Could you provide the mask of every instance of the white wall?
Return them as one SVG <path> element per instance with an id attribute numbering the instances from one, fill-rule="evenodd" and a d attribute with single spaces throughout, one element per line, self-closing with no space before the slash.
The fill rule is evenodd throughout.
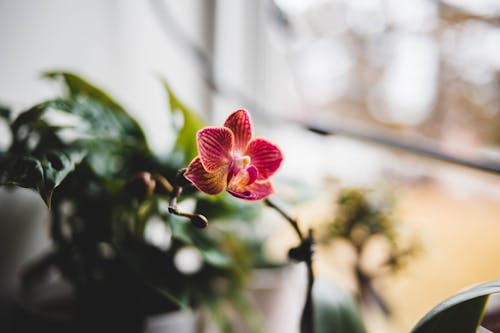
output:
<path id="1" fill-rule="evenodd" d="M 64 69 L 79 73 L 101 86 L 125 105 L 142 123 L 153 147 L 159 150 L 167 149 L 171 142 L 169 138 L 168 108 L 164 92 L 158 80 L 157 74 L 167 78 L 178 95 L 190 105 L 200 112 L 204 111 L 204 86 L 198 76 L 198 72 L 171 38 L 163 32 L 152 10 L 151 1 L 117 0 L 18 0 L 12 1 L 2 0 L 0 4 L 0 103 L 13 107 L 18 112 L 59 92 L 58 88 L 39 78 L 41 72 L 51 69 Z M 0 253 L 0 307 L 5 286 L 10 286 L 15 279 L 17 269 L 30 258 L 39 254 L 49 246 L 48 214 L 45 206 L 38 197 L 26 190 L 10 192 L 0 188 Z M 168 2 L 185 32 L 196 39 L 201 32 L 203 12 L 199 12 L 200 0 Z M 0 129 L 0 143 L 7 137 L 7 128 L 3 125 Z"/>
<path id="2" fill-rule="evenodd" d="M 130 109 L 146 128 L 153 146 L 159 149 L 166 149 L 169 143 L 167 118 L 168 110 L 163 90 L 157 79 L 157 74 L 167 78 L 177 93 L 197 111 L 204 112 L 203 97 L 205 87 L 200 79 L 197 70 L 172 38 L 164 33 L 151 5 L 155 1 L 113 0 L 39 0 L 0 1 L 0 102 L 19 109 L 27 107 L 52 95 L 59 90 L 39 78 L 40 73 L 49 69 L 64 69 L 77 72 L 102 86 Z M 197 0 L 183 1 L 165 1 L 181 26 L 191 38 L 199 40 L 204 12 L 199 10 L 201 2 Z"/>

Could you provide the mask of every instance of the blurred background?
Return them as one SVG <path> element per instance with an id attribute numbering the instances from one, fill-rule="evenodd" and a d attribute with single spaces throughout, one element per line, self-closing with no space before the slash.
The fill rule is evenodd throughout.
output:
<path id="1" fill-rule="evenodd" d="M 500 186 L 500 0 L 474 0 L 194 0 L 182 1 L 82 0 L 0 1 L 0 102 L 18 111 L 54 95 L 58 91 L 39 78 L 40 73 L 49 69 L 71 70 L 92 79 L 121 101 L 142 124 L 154 149 L 161 151 L 172 147 L 165 96 L 157 77 L 165 77 L 179 97 L 211 124 L 220 124 L 233 109 L 247 108 L 255 119 L 257 134 L 269 137 L 285 151 L 285 161 L 276 181 L 277 194 L 291 202 L 303 223 L 312 225 L 327 221 L 337 207 L 338 191 L 347 187 L 380 189 L 391 193 L 403 241 L 418 243 L 418 253 L 411 258 L 403 270 L 376 280 L 375 286 L 392 312 L 388 321 L 379 310 L 365 310 L 369 332 L 406 332 L 435 304 L 466 286 L 499 277 Z M 3 279 L 11 282 L 19 264 L 48 243 L 43 236 L 46 213 L 41 202 L 37 210 L 26 213 L 36 216 L 26 240 L 6 241 L 18 226 L 7 213 L 1 215 L 0 240 Z M 351 275 L 343 273 L 350 257 L 329 247 L 320 250 L 317 273 L 332 277 L 345 288 L 354 289 Z M 270 252 L 289 243 L 293 235 L 276 227 Z M 5 211 L 13 199 L 1 191 L 0 208 Z M 8 129 L 0 127 L 0 145 L 8 145 Z M 25 193 L 25 200 L 39 202 Z"/>

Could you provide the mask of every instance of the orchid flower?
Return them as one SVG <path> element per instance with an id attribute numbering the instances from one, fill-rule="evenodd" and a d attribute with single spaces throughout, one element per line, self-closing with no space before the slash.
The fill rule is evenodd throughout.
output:
<path id="1" fill-rule="evenodd" d="M 198 154 L 189 165 L 184 175 L 196 188 L 202 192 L 213 195 L 218 194 L 225 190 L 235 197 L 246 200 L 259 200 L 265 198 L 274 192 L 270 179 L 280 166 L 283 158 L 280 149 L 269 141 L 259 138 L 252 138 L 252 125 L 248 112 L 242 109 L 236 111 L 229 116 L 222 127 L 206 127 L 197 132 L 197 142 Z"/>

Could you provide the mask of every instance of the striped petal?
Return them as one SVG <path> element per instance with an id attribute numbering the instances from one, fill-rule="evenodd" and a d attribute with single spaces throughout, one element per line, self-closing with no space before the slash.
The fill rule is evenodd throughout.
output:
<path id="1" fill-rule="evenodd" d="M 228 128 L 233 132 L 235 140 L 235 144 L 234 148 L 236 151 L 241 153 L 244 152 L 248 144 L 252 137 L 252 127 L 250 117 L 247 111 L 243 109 L 240 109 L 231 114 L 227 119 L 223 125 Z"/>
<path id="2" fill-rule="evenodd" d="M 213 195 L 218 194 L 224 190 L 226 186 L 228 170 L 227 166 L 219 169 L 212 172 L 207 172 L 202 165 L 200 157 L 196 157 L 189 165 L 184 175 L 196 188 L 202 192 Z"/>
<path id="3" fill-rule="evenodd" d="M 231 154 L 234 143 L 234 138 L 232 132 L 228 129 L 224 127 L 207 127 L 197 132 L 197 136 L 198 152 L 203 166 L 206 171 L 211 172 L 215 171 L 231 163 Z"/>
<path id="4" fill-rule="evenodd" d="M 227 191 L 232 195 L 238 198 L 245 200 L 253 201 L 260 200 L 265 198 L 274 192 L 273 186 L 269 180 L 265 182 L 256 182 L 250 185 L 239 191 L 232 190 L 228 188 Z"/>
<path id="5" fill-rule="evenodd" d="M 266 140 L 257 138 L 252 140 L 249 144 L 247 150 L 245 154 L 251 158 L 251 162 L 258 170 L 258 176 L 257 180 L 266 180 L 275 173 L 280 166 L 283 159 L 282 153 L 278 147 Z"/>

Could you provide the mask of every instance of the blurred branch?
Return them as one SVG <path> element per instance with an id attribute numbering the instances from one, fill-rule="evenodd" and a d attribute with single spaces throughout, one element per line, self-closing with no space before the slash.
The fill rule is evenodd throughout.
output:
<path id="1" fill-rule="evenodd" d="M 442 17 L 450 23 L 457 23 L 464 22 L 470 20 L 478 20 L 489 23 L 497 26 L 500 22 L 500 18 L 493 14 L 490 16 L 488 16 L 472 13 L 468 11 L 457 6 L 454 6 L 450 4 L 445 3 L 442 1 L 438 1 L 439 5 L 439 10 Z"/>
<path id="2" fill-rule="evenodd" d="M 385 135 L 374 131 L 358 130 L 352 128 L 320 125 L 311 123 L 303 123 L 304 127 L 313 132 L 322 135 L 340 135 L 358 140 L 376 144 L 409 152 L 415 154 L 467 167 L 500 175 L 500 162 L 492 161 L 478 161 L 477 159 L 461 157 L 447 152 L 443 149 L 439 148 L 437 142 L 428 140 L 420 140 L 420 142 L 415 142 L 415 140 L 406 140 L 400 137 Z"/>

